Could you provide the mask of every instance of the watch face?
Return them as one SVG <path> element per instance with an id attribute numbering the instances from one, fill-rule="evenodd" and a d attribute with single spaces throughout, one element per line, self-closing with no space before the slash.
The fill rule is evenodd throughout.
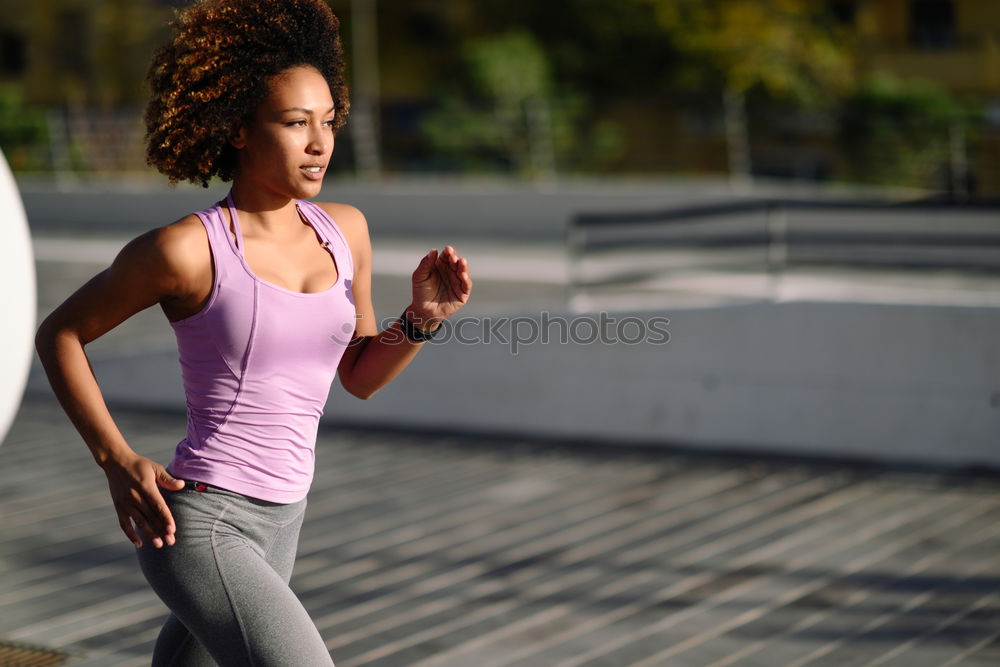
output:
<path id="1" fill-rule="evenodd" d="M 0 283 L 12 287 L 4 294 L 4 344 L 0 346 L 0 366 L 4 371 L 0 376 L 0 442 L 2 442 L 20 405 L 33 355 L 33 339 L 36 326 L 36 284 L 33 253 L 27 220 L 18 189 L 5 159 L 0 150 L 0 209 L 3 213 L 3 222 L 0 226 Z"/>

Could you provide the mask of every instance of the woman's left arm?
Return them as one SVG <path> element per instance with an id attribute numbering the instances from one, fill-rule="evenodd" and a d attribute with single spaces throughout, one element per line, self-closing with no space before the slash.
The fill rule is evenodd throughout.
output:
<path id="1" fill-rule="evenodd" d="M 378 331 L 371 296 L 371 247 L 366 221 L 360 211 L 353 207 L 334 204 L 320 204 L 337 220 L 351 247 L 354 269 L 352 288 L 357 316 L 354 335 L 338 366 L 338 374 L 343 388 L 357 397 L 367 399 L 391 381 L 407 366 L 424 345 L 405 336 L 399 319 L 382 331 Z M 446 246 L 440 253 L 434 248 L 422 258 L 412 275 L 412 297 L 401 317 L 407 317 L 412 327 L 426 333 L 435 331 L 444 320 L 459 310 L 470 298 L 472 286 L 467 260 L 459 256 L 451 246 Z"/>

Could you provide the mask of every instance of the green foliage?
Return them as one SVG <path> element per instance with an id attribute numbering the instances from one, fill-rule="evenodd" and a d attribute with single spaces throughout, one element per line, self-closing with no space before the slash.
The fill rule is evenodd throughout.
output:
<path id="1" fill-rule="evenodd" d="M 947 91 L 934 83 L 921 81 L 901 81 L 885 75 L 877 75 L 865 79 L 854 94 L 845 101 L 839 121 L 839 139 L 846 158 L 848 177 L 866 182 L 931 188 L 948 161 L 950 134 L 954 127 L 969 125 L 973 115 Z"/>
<path id="2" fill-rule="evenodd" d="M 37 156 L 48 142 L 48 127 L 44 111 L 24 105 L 21 89 L 10 85 L 0 86 L 0 146 L 12 168 L 17 170 L 38 168 L 40 161 Z"/>
<path id="3" fill-rule="evenodd" d="M 761 87 L 776 98 L 786 97 L 802 103 L 813 103 L 839 95 L 851 88 L 853 71 L 849 33 L 836 27 L 823 3 L 806 0 L 633 0 L 653 7 L 659 24 L 663 27 L 673 45 L 686 55 L 694 68 L 708 71 L 708 76 L 720 79 L 723 86 L 734 94 L 743 94 L 755 87 Z"/>
<path id="4" fill-rule="evenodd" d="M 464 54 L 474 81 L 479 91 L 486 94 L 496 102 L 512 106 L 521 105 L 531 99 L 548 95 L 552 89 L 551 75 L 548 60 L 537 41 L 527 31 L 513 30 L 494 37 L 474 41 L 465 47 Z"/>
<path id="5" fill-rule="evenodd" d="M 435 150 L 461 169 L 488 169 L 504 166 L 521 176 L 535 178 L 553 175 L 558 159 L 576 150 L 586 108 L 581 94 L 558 88 L 554 82 L 549 60 L 536 39 L 524 30 L 512 30 L 501 34 L 471 41 L 464 46 L 463 53 L 467 81 L 464 89 L 450 91 L 440 96 L 437 109 L 426 116 L 422 124 L 423 133 Z M 616 152 L 614 128 L 601 127 L 590 158 Z"/>

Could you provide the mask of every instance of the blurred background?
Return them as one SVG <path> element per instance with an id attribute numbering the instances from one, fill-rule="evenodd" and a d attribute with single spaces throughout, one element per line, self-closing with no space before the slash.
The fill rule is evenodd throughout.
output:
<path id="1" fill-rule="evenodd" d="M 393 423 L 576 436 L 960 465 L 1000 465 L 1000 326 L 1000 2 L 985 0 L 562 0 L 544 3 L 491 0 L 330 0 L 341 22 L 353 106 L 321 197 L 355 204 L 368 216 L 375 249 L 374 298 L 379 319 L 394 317 L 408 298 L 411 269 L 428 248 L 452 243 L 470 259 L 478 289 L 463 315 L 476 318 L 474 345 L 450 339 L 372 401 L 359 404 L 334 388 L 325 418 L 341 423 Z M 143 114 L 146 64 L 182 3 L 157 0 L 1 0 L 0 39 L 0 145 L 14 171 L 30 224 L 39 279 L 38 320 L 109 262 L 127 239 L 223 198 L 228 184 L 170 186 L 144 164 Z M 184 408 L 172 331 L 151 308 L 88 347 L 108 400 Z M 638 345 L 582 340 L 595 318 L 610 315 L 672 320 L 670 345 L 651 345 L 644 331 L 631 331 Z M 448 407 L 436 399 L 453 389 L 435 367 L 455 367 L 451 381 L 468 386 Z M 28 383 L 29 394 L 50 392 L 36 359 Z"/>
<path id="2" fill-rule="evenodd" d="M 1000 5 L 990 0 L 621 0 L 562 0 L 541 3 L 492 0 L 338 0 L 329 3 L 341 19 L 353 99 L 352 120 L 338 140 L 334 176 L 372 179 L 412 175 L 501 176 L 537 182 L 575 176 L 727 175 L 742 183 L 761 177 L 823 183 L 847 183 L 905 187 L 962 198 L 1000 196 Z M 167 33 L 166 24 L 182 0 L 3 0 L 0 16 L 0 145 L 18 175 L 146 174 L 140 118 L 145 98 L 144 76 L 150 53 Z"/>
<path id="3" fill-rule="evenodd" d="M 1000 665 L 1000 493 L 1000 0 L 330 0 L 341 23 L 353 106 L 320 198 L 356 204 L 368 218 L 374 246 L 373 293 L 378 318 L 394 318 L 409 300 L 410 272 L 427 249 L 450 243 L 469 259 L 476 286 L 460 330 L 432 342 L 404 373 L 370 401 L 358 401 L 334 385 L 321 422 L 317 476 L 293 581 L 341 665 Z M 37 321 L 110 263 L 128 239 L 221 200 L 229 184 L 172 186 L 145 165 L 142 119 L 147 62 L 182 0 L 0 0 L 0 143 L 25 206 L 37 283 Z M 54 397 L 34 352 L 25 395 L 0 454 L 0 660 L 24 643 L 59 649 L 103 667 L 146 664 L 165 610 L 145 584 L 113 519 L 105 485 Z M 136 451 L 166 463 L 186 430 L 175 336 L 158 308 L 148 308 L 85 347 L 115 421 Z M 0 192 L 7 228 L 21 226 L 5 180 Z M 29 254 L 5 240 L 3 264 Z"/>

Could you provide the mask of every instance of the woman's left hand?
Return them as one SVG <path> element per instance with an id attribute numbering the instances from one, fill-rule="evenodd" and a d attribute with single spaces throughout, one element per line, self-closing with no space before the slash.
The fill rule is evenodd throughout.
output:
<path id="1" fill-rule="evenodd" d="M 412 275 L 412 303 L 406 310 L 411 314 L 411 320 L 417 328 L 430 331 L 436 329 L 441 322 L 461 308 L 469 299 L 473 284 L 469 274 L 467 260 L 459 256 L 452 246 L 446 246 L 441 252 L 433 249 L 423 257 Z"/>

